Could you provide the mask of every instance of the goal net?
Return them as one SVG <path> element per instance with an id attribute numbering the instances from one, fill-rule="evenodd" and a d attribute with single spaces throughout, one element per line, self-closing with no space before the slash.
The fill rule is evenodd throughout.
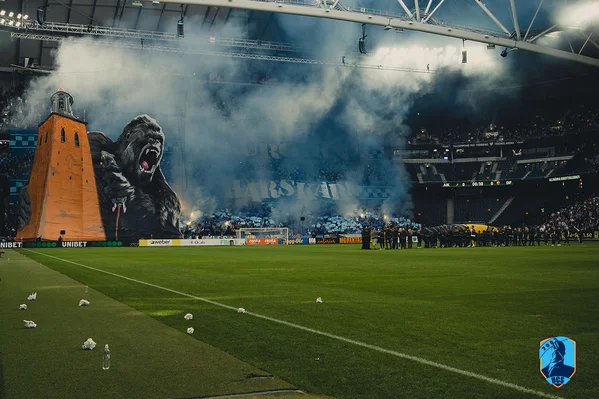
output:
<path id="1" fill-rule="evenodd" d="M 286 245 L 288 241 L 288 228 L 284 227 L 278 228 L 239 228 L 236 233 L 238 239 L 256 238 L 259 239 L 282 239 L 282 244 Z"/>

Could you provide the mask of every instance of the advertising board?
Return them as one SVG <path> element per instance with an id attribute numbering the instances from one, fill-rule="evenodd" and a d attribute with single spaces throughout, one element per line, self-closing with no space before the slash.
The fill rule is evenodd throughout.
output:
<path id="1" fill-rule="evenodd" d="M 279 239 L 277 238 L 246 238 L 246 244 L 249 245 L 278 245 L 279 243 Z"/>

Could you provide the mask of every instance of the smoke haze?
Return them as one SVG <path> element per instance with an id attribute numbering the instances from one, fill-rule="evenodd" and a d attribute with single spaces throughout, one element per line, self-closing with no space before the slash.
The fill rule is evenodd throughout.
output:
<path id="1" fill-rule="evenodd" d="M 114 140 L 119 136 L 125 124 L 138 114 L 147 114 L 157 119 L 164 131 L 171 161 L 164 168 L 169 182 L 182 199 L 186 215 L 208 214 L 219 208 L 244 205 L 227 199 L 223 193 L 232 193 L 232 181 L 266 181 L 282 179 L 310 182 L 323 169 L 344 169 L 337 179 L 354 188 L 365 182 L 365 168 L 374 168 L 385 175 L 385 182 L 375 182 L 391 188 L 391 195 L 383 201 L 380 213 L 410 216 L 410 176 L 403 166 L 389 160 L 389 149 L 402 149 L 412 131 L 404 122 L 415 100 L 442 87 L 444 81 L 458 76 L 467 84 L 454 96 L 460 107 L 477 108 L 469 91 L 492 86 L 505 75 L 496 53 L 488 52 L 484 45 L 467 43 L 468 64 L 461 64 L 461 41 L 427 36 L 408 47 L 397 45 L 399 34 L 384 33 L 381 27 L 369 27 L 368 56 L 355 55 L 361 28 L 354 24 L 281 16 L 277 20 L 283 38 L 312 50 L 311 55 L 323 59 L 340 59 L 344 54 L 350 62 L 420 69 L 419 73 L 259 62 L 228 58 L 128 49 L 98 44 L 88 38 L 62 42 L 55 55 L 56 73 L 33 80 L 27 94 L 30 107 L 41 112 L 30 116 L 37 124 L 47 113 L 49 97 L 60 87 L 74 96 L 76 116 L 88 120 L 88 131 L 102 131 Z M 318 201 L 299 196 L 274 206 L 273 216 L 280 220 L 306 212 L 317 213 L 323 211 Z M 339 214 L 355 215 L 363 205 L 351 196 L 333 204 Z M 211 36 L 242 37 L 247 27 L 228 24 L 225 31 L 211 32 Z M 264 84 L 225 84 L 229 82 L 250 82 L 254 73 L 267 76 Z M 193 33 L 193 21 L 186 21 L 186 33 Z M 187 39 L 178 46 L 194 46 Z M 386 157 L 376 157 L 387 150 Z"/>

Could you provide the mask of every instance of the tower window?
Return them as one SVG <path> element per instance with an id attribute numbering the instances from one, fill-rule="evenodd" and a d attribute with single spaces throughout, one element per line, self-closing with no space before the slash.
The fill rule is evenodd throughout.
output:
<path id="1" fill-rule="evenodd" d="M 45 141 L 43 142 L 47 143 L 48 139 L 48 132 L 46 132 L 45 139 Z"/>
<path id="2" fill-rule="evenodd" d="M 38 141 L 38 146 L 41 146 L 42 142 L 42 136 L 40 133 Z"/>
<path id="3" fill-rule="evenodd" d="M 61 99 L 59 99 L 59 110 L 64 111 L 65 107 L 64 106 L 64 101 L 61 97 Z"/>
<path id="4" fill-rule="evenodd" d="M 79 147 L 80 146 L 78 133 L 76 132 L 75 131 L 74 137 L 74 141 L 75 147 Z"/>
<path id="5" fill-rule="evenodd" d="M 61 128 L 61 143 L 64 143 L 66 141 L 66 137 L 64 128 Z"/>

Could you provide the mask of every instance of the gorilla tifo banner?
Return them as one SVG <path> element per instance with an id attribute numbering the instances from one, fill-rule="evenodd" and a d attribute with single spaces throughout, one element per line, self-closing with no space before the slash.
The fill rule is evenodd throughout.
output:
<path id="1" fill-rule="evenodd" d="M 238 199 L 256 202 L 262 202 L 266 200 L 274 200 L 288 198 L 295 198 L 303 200 L 309 200 L 318 201 L 322 200 L 339 201 L 351 199 L 360 199 L 364 200 L 375 199 L 383 199 L 390 198 L 393 192 L 393 188 L 385 186 L 362 186 L 341 181 L 333 182 L 317 182 L 307 183 L 284 179 L 282 180 L 256 181 L 242 182 L 239 180 L 233 180 L 231 189 L 224 192 L 224 197 L 231 199 Z"/>
<path id="2" fill-rule="evenodd" d="M 166 181 L 160 167 L 165 138 L 161 128 L 155 120 L 146 115 L 138 116 L 125 126 L 120 137 L 114 142 L 102 132 L 87 133 L 86 124 L 74 117 L 70 109 L 74 98 L 60 89 L 52 97 L 52 113 L 39 127 L 32 175 L 27 186 L 22 188 L 20 198 L 18 239 L 30 239 L 57 240 L 60 236 L 64 241 L 85 240 L 93 241 L 134 240 L 141 238 L 179 238 L 180 201 Z"/>

